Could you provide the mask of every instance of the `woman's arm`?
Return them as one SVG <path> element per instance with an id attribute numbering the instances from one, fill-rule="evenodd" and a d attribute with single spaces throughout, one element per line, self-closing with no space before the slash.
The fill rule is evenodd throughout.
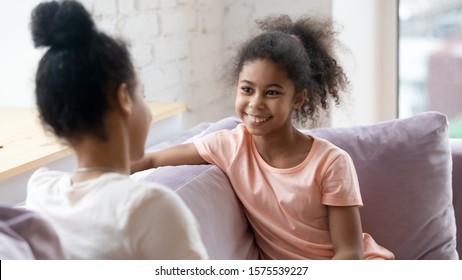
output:
<path id="1" fill-rule="evenodd" d="M 184 259 L 191 260 L 208 258 L 206 249 L 201 239 L 199 225 L 191 211 L 180 197 L 172 191 L 164 191 L 153 188 L 146 188 L 141 197 L 131 198 L 132 205 L 130 213 L 128 217 L 126 231 L 130 242 L 127 242 L 135 259 Z"/>
<path id="2" fill-rule="evenodd" d="M 363 259 L 363 251 L 362 230 L 359 210 L 357 206 L 347 206 L 343 207 L 337 206 L 328 206 L 329 225 L 331 237 L 335 253 L 333 259 Z"/>
<path id="3" fill-rule="evenodd" d="M 172 147 L 159 151 L 147 154 L 145 154 L 143 158 L 137 161 L 131 162 L 131 173 L 139 171 L 162 166 L 177 165 L 183 165 L 204 164 L 208 163 L 202 158 L 193 143 L 188 143 Z"/>

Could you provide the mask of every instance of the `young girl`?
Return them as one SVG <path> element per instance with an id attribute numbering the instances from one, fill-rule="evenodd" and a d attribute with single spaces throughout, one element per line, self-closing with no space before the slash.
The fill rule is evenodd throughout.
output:
<path id="1" fill-rule="evenodd" d="M 328 108 L 328 97 L 339 101 L 339 92 L 349 84 L 342 69 L 337 65 L 332 48 L 334 42 L 332 26 L 328 21 L 303 18 L 293 23 L 288 16 L 269 17 L 258 24 L 264 32 L 244 43 L 237 55 L 233 64 L 232 78 L 237 88 L 235 110 L 243 123 L 233 130 L 220 131 L 197 140 L 193 143 L 181 145 L 148 155 L 132 165 L 132 171 L 167 165 L 213 163 L 220 167 L 228 176 L 238 197 L 244 205 L 248 219 L 253 228 L 262 259 L 392 259 L 394 254 L 374 243 L 369 235 L 363 234 L 358 209 L 362 204 L 358 182 L 352 160 L 343 150 L 320 138 L 304 135 L 292 125 L 292 117 L 303 125 L 309 119 L 316 121 L 319 108 Z"/>
<path id="2" fill-rule="evenodd" d="M 60 238 L 64 249 L 73 259 L 202 259 L 207 257 L 194 217 L 184 203 L 175 193 L 164 187 L 142 182 L 134 182 L 129 177 L 130 161 L 140 159 L 144 153 L 144 145 L 152 116 L 143 100 L 142 87 L 137 80 L 133 65 L 126 45 L 96 30 L 90 15 L 80 3 L 73 1 L 39 3 L 32 13 L 31 29 L 35 47 L 49 47 L 40 61 L 36 76 L 36 98 L 41 120 L 44 125 L 72 147 L 77 157 L 78 168 L 70 173 L 40 169 L 35 172 L 29 181 L 26 206 L 38 212 L 51 223 Z"/>

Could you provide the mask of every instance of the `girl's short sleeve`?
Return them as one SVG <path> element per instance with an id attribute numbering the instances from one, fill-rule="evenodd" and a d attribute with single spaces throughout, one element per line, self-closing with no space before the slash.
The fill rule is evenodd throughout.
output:
<path id="1" fill-rule="evenodd" d="M 333 158 L 329 163 L 322 177 L 321 185 L 322 199 L 322 204 L 334 206 L 361 206 L 363 205 L 356 171 L 352 160 L 346 152 L 341 151 L 336 155 Z"/>
<path id="2" fill-rule="evenodd" d="M 196 148 L 203 159 L 208 162 L 216 165 L 226 172 L 236 157 L 239 147 L 243 141 L 244 137 L 244 130 L 243 126 L 239 126 L 232 130 L 221 130 L 202 137 L 194 140 Z"/>

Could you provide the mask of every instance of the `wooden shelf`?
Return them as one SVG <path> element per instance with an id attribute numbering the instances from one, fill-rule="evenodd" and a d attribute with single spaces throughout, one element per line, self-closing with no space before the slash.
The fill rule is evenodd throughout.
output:
<path id="1" fill-rule="evenodd" d="M 36 109 L 24 108 L 0 108 L 0 180 L 6 179 L 64 157 L 68 155 L 72 154 L 72 150 L 64 144 L 59 142 L 53 134 L 44 131 L 43 127 L 40 123 Z M 176 115 L 186 110 L 185 104 L 180 103 L 151 101 L 147 103 L 153 115 L 152 122 L 154 123 Z"/>

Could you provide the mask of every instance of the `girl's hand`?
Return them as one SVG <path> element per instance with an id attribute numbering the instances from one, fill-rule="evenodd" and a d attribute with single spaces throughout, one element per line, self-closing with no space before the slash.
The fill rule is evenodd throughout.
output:
<path id="1" fill-rule="evenodd" d="M 154 167 L 152 163 L 152 159 L 153 155 L 151 154 L 145 154 L 142 159 L 136 160 L 137 161 L 132 161 L 130 165 L 130 174 L 132 174 L 136 172 L 152 168 Z"/>
<path id="2" fill-rule="evenodd" d="M 208 164 L 200 155 L 193 143 L 189 143 L 187 144 L 183 144 L 152 153 L 147 154 L 141 159 L 137 161 L 132 162 L 130 170 L 131 174 L 138 171 L 164 166 L 188 165 L 199 164 Z"/>

